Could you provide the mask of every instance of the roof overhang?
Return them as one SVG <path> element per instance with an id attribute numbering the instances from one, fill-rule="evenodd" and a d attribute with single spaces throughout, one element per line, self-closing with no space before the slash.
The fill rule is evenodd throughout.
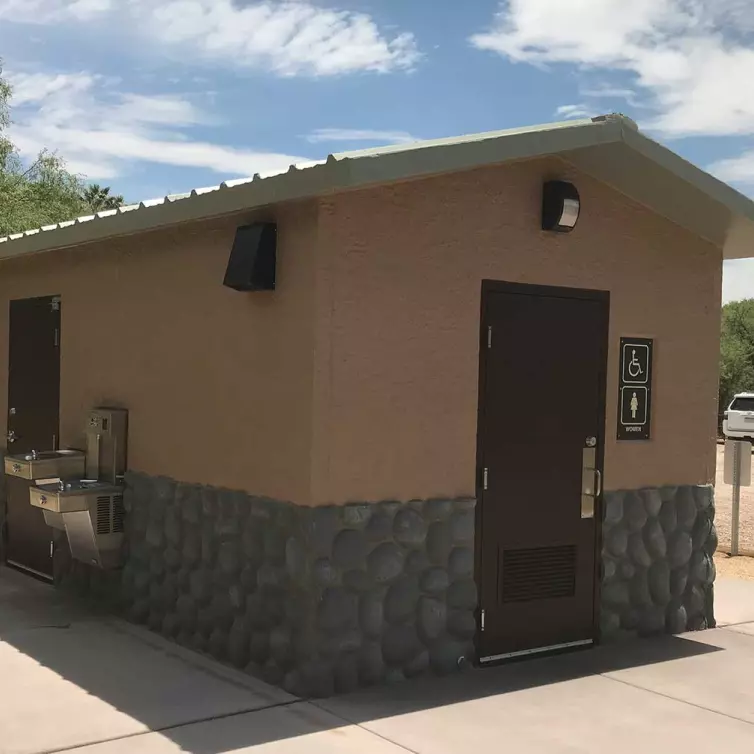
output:
<path id="1" fill-rule="evenodd" d="M 562 123 L 331 155 L 326 161 L 293 166 L 286 172 L 225 183 L 220 186 L 123 208 L 0 239 L 0 260 L 39 253 L 278 204 L 376 185 L 462 171 L 484 166 L 548 156 L 560 156 L 581 170 L 721 248 L 726 259 L 754 256 L 754 203 L 745 196 L 639 132 L 634 123 L 624 116 L 610 115 L 591 120 Z"/>

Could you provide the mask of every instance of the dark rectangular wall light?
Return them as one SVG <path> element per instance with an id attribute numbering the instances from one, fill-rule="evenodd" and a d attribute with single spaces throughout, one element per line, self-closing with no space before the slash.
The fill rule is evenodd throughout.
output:
<path id="1" fill-rule="evenodd" d="M 237 228 L 223 283 L 227 287 L 240 291 L 274 290 L 276 281 L 276 252 L 277 228 L 274 223 L 255 223 Z"/>

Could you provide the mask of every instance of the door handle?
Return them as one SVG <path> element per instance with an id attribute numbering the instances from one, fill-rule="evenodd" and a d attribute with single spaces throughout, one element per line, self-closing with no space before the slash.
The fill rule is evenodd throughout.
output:
<path id="1" fill-rule="evenodd" d="M 580 514 L 582 519 L 593 519 L 595 514 L 595 503 L 602 491 L 602 474 L 596 467 L 597 456 L 596 443 L 596 438 L 588 438 L 582 453 L 582 476 L 581 507 Z"/>

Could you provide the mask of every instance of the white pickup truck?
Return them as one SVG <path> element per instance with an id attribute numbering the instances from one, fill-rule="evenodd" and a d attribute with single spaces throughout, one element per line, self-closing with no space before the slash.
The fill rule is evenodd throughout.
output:
<path id="1" fill-rule="evenodd" d="M 735 395 L 723 417 L 723 433 L 727 438 L 738 439 L 746 439 L 754 441 L 754 393 L 747 392 Z"/>

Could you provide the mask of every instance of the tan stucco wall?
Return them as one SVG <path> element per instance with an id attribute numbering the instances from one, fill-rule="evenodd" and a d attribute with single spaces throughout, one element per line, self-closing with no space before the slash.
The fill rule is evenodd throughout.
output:
<path id="1" fill-rule="evenodd" d="M 62 295 L 61 379 L 61 443 L 82 446 L 85 410 L 96 404 L 111 403 L 129 408 L 129 465 L 134 470 L 305 502 L 309 499 L 309 451 L 311 438 L 313 265 L 318 207 L 311 202 L 278 210 L 278 291 L 245 295 L 223 287 L 222 282 L 236 226 L 251 218 L 242 216 L 177 228 L 3 263 L 0 267 L 0 421 L 5 425 L 7 413 L 8 300 L 56 294 Z"/>
<path id="2" fill-rule="evenodd" d="M 524 163 L 338 195 L 273 211 L 279 227 L 278 289 L 273 293 L 240 294 L 221 285 L 236 226 L 253 218 L 236 216 L 0 264 L 0 422 L 6 418 L 8 300 L 54 294 L 62 295 L 61 443 L 81 446 L 84 411 L 93 404 L 114 403 L 130 408 L 129 462 L 131 469 L 308 503 L 474 494 L 480 294 L 483 279 L 610 290 L 612 299 L 606 435 L 606 489 L 713 480 L 721 272 L 721 251 L 557 160 Z M 617 343 L 621 334 L 656 338 L 652 442 L 616 443 Z M 547 177 L 572 177 L 580 190 L 583 209 L 576 231 L 564 236 L 539 231 L 541 183 Z"/>
<path id="3" fill-rule="evenodd" d="M 605 483 L 607 489 L 712 481 L 714 474 L 714 444 L 722 261 L 720 250 L 555 159 L 487 168 L 468 173 L 340 195 L 323 202 L 320 215 L 319 290 L 331 297 L 330 305 L 317 308 L 319 353 L 314 394 L 315 427 L 313 497 L 316 502 L 474 494 L 480 297 L 482 278 L 611 291 Z M 617 345 L 621 335 L 655 337 L 653 438 L 651 442 L 616 443 Z M 551 177 L 572 177 L 581 193 L 582 215 L 572 235 L 539 231 L 542 180 Z"/>

